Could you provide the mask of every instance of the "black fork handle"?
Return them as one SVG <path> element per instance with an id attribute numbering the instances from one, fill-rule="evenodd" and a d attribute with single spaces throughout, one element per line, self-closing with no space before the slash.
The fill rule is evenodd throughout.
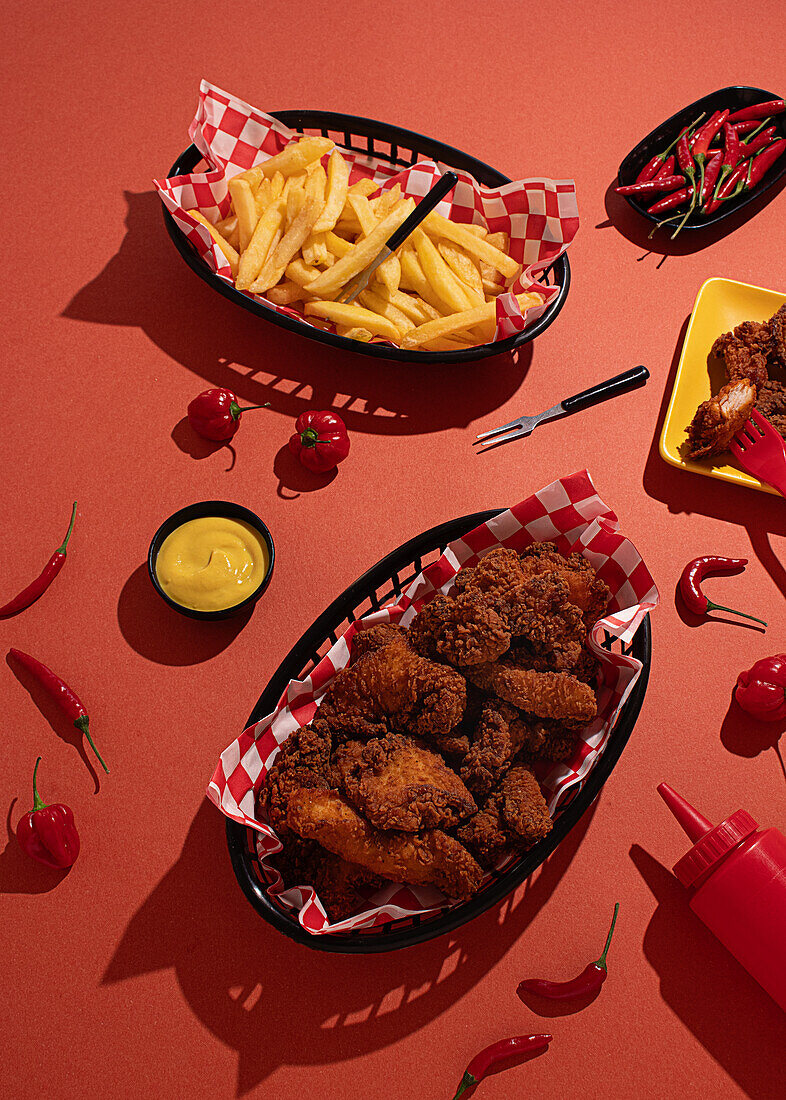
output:
<path id="1" fill-rule="evenodd" d="M 643 365 L 639 365 L 564 400 L 562 406 L 566 412 L 574 412 L 595 405 L 645 383 L 650 376 L 650 372 Z"/>
<path id="2" fill-rule="evenodd" d="M 387 241 L 385 246 L 391 251 L 395 251 L 414 230 L 438 204 L 458 183 L 458 175 L 450 171 L 445 173 L 429 192 L 420 200 L 415 209 Z"/>

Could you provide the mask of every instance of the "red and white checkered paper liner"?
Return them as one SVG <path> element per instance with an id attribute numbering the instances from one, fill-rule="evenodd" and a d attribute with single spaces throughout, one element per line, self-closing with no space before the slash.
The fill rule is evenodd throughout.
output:
<path id="1" fill-rule="evenodd" d="M 515 181 L 498 188 L 484 188 L 465 172 L 434 161 L 422 161 L 402 171 L 377 158 L 338 147 L 350 166 L 350 184 L 364 177 L 372 178 L 385 190 L 399 183 L 403 194 L 418 199 L 427 193 L 444 171 L 454 170 L 460 179 L 455 190 L 435 209 L 455 222 L 483 224 L 492 232 L 504 231 L 510 235 L 510 255 L 525 267 L 506 292 L 497 297 L 497 340 L 518 333 L 540 317 L 559 288 L 538 283 L 536 276 L 566 250 L 580 226 L 574 181 L 537 178 Z M 234 287 L 229 264 L 205 227 L 186 212 L 194 207 L 213 223 L 227 216 L 230 208 L 228 181 L 235 175 L 272 157 L 301 135 L 279 121 L 203 80 L 200 87 L 198 111 L 189 129 L 189 137 L 199 149 L 210 171 L 153 181 L 164 204 L 188 239 L 216 275 Z M 534 290 L 544 296 L 544 303 L 522 312 L 514 295 Z M 276 305 L 262 298 L 269 307 L 313 327 L 310 321 L 292 307 Z"/>
<path id="2" fill-rule="evenodd" d="M 534 541 L 551 540 L 566 555 L 576 550 L 586 557 L 613 593 L 609 613 L 592 628 L 588 644 L 602 665 L 597 718 L 583 731 L 572 759 L 545 769 L 539 777 L 552 814 L 579 790 L 601 755 L 617 717 L 641 671 L 642 664 L 633 657 L 607 651 L 598 645 L 608 633 L 628 644 L 648 611 L 657 605 L 659 597 L 654 581 L 633 544 L 619 532 L 617 516 L 600 499 L 586 470 L 557 481 L 450 544 L 438 560 L 422 570 L 397 602 L 352 624 L 303 681 L 291 680 L 273 712 L 246 729 L 222 754 L 206 794 L 225 815 L 258 831 L 257 846 L 261 862 L 282 848 L 272 828 L 255 817 L 256 794 L 281 745 L 293 731 L 311 721 L 332 678 L 349 663 L 351 643 L 355 631 L 379 623 L 395 622 L 407 626 L 420 608 L 439 592 L 449 591 L 460 567 L 474 564 L 489 550 L 500 545 L 520 551 Z M 266 863 L 272 882 L 267 892 L 298 911 L 300 924 L 312 933 L 370 929 L 393 919 L 438 911 L 446 907 L 443 895 L 434 888 L 389 884 L 375 894 L 364 911 L 331 926 L 313 887 L 303 886 L 283 890 L 279 873 Z M 507 856 L 500 868 L 518 858 Z"/>

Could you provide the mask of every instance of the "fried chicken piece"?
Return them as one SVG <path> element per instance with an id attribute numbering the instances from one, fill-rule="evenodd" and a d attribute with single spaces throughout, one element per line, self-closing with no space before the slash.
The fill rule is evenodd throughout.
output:
<path id="1" fill-rule="evenodd" d="M 324 847 L 350 862 L 355 863 L 391 881 L 416 885 L 434 885 L 450 898 L 468 899 L 479 890 L 483 875 L 481 867 L 460 842 L 439 829 L 412 834 L 379 831 L 365 821 L 343 797 L 333 791 L 303 789 L 293 793 L 289 803 L 287 823 L 299 836 L 316 840 Z"/>
<path id="2" fill-rule="evenodd" d="M 501 782 L 490 794 L 479 812 L 458 830 L 459 839 L 474 852 L 483 867 L 492 868 L 504 851 L 509 847 L 528 848 L 548 834 L 553 828 L 547 805 L 537 780 L 531 770 L 523 766 L 515 766 L 506 773 Z"/>
<path id="3" fill-rule="evenodd" d="M 333 733 L 357 739 L 383 735 L 391 729 L 402 729 L 424 736 L 448 734 L 463 717 L 466 701 L 466 685 L 462 676 L 453 669 L 419 656 L 407 645 L 406 632 L 401 632 L 377 648 L 365 653 L 350 666 L 339 671 L 327 689 L 318 713 Z"/>
<path id="4" fill-rule="evenodd" d="M 772 336 L 772 360 L 781 367 L 786 368 L 786 304 L 783 304 L 770 320 L 769 324 Z"/>
<path id="5" fill-rule="evenodd" d="M 484 690 L 497 695 L 520 710 L 542 718 L 563 718 L 588 723 L 597 714 L 597 704 L 592 687 L 579 681 L 576 677 L 564 672 L 540 672 L 506 667 L 500 662 L 466 670 L 468 679 Z"/>
<path id="6" fill-rule="evenodd" d="M 771 379 L 759 388 L 755 407 L 772 425 L 786 439 L 786 387 L 780 382 Z"/>
<path id="7" fill-rule="evenodd" d="M 542 736 L 542 740 L 539 746 L 533 753 L 533 757 L 554 762 L 559 762 L 569 759 L 575 751 L 579 738 L 578 730 L 562 722 L 554 720 L 543 720 L 538 723 L 538 730 Z"/>
<path id="8" fill-rule="evenodd" d="M 747 378 L 727 383 L 717 395 L 701 404 L 688 429 L 689 457 L 696 458 L 719 454 L 727 450 L 732 437 L 748 420 L 756 399 L 756 389 Z"/>
<path id="9" fill-rule="evenodd" d="M 288 830 L 283 850 L 269 858 L 269 862 L 278 870 L 287 889 L 296 886 L 310 886 L 314 888 L 331 922 L 343 920 L 359 908 L 366 900 L 360 892 L 362 887 L 379 888 L 382 884 L 382 879 L 364 867 L 350 863 L 327 851 L 314 841 L 305 840 Z"/>
<path id="10" fill-rule="evenodd" d="M 460 776 L 476 797 L 485 797 L 508 769 L 517 753 L 523 749 L 532 752 L 536 752 L 544 738 L 535 719 L 529 721 L 510 705 L 501 700 L 488 700 L 485 704 L 470 748 L 461 765 Z"/>
<path id="11" fill-rule="evenodd" d="M 325 788 L 329 786 L 328 777 L 332 740 L 326 723 L 317 719 L 309 726 L 303 727 L 291 733 L 283 744 L 264 780 L 259 793 L 259 808 L 276 831 L 285 826 L 288 799 L 293 790 L 303 787 Z"/>
<path id="12" fill-rule="evenodd" d="M 730 382 L 747 379 L 756 387 L 763 385 L 768 379 L 767 361 L 772 351 L 772 332 L 769 324 L 748 321 L 739 325 L 730 333 L 721 334 L 712 345 L 711 354 L 723 360 Z"/>
<path id="13" fill-rule="evenodd" d="M 465 785 L 440 757 L 409 737 L 394 733 L 368 743 L 347 742 L 336 753 L 334 766 L 339 785 L 350 802 L 377 828 L 415 832 L 422 829 L 449 828 L 477 811 L 477 806 Z"/>
<path id="14" fill-rule="evenodd" d="M 410 625 L 409 642 L 418 653 L 431 658 L 441 658 L 458 667 L 478 664 L 493 661 L 510 647 L 511 634 L 505 622 L 478 591 L 469 590 L 454 598 L 440 594 L 422 608 Z"/>
<path id="15" fill-rule="evenodd" d="M 554 665 L 575 661 L 586 633 L 581 610 L 571 602 L 567 583 L 552 570 L 536 574 L 524 569 L 517 553 L 510 549 L 499 547 L 488 552 L 476 566 L 460 570 L 454 582 L 459 593 L 477 591 L 504 621 L 513 636 L 525 638 L 531 647 L 541 653 L 554 654 Z"/>
<path id="16" fill-rule="evenodd" d="M 591 625 L 601 617 L 606 610 L 611 594 L 605 583 L 597 578 L 596 573 L 589 561 L 576 551 L 568 557 L 563 557 L 552 542 L 536 542 L 524 550 L 520 556 L 522 570 L 526 573 L 537 574 L 548 572 L 554 572 L 566 582 L 570 602 L 580 608 L 587 626 Z"/>
<path id="17" fill-rule="evenodd" d="M 359 631 L 353 636 L 351 653 L 354 661 L 365 654 L 381 648 L 385 645 L 398 641 L 408 645 L 408 630 L 396 624 L 378 624 Z"/>
<path id="18" fill-rule="evenodd" d="M 460 727 L 446 735 L 432 735 L 430 739 L 434 746 L 442 756 L 457 761 L 463 760 L 470 748 L 469 735 L 458 732 Z"/>
<path id="19" fill-rule="evenodd" d="M 508 651 L 499 663 L 510 668 L 527 669 L 540 672 L 554 671 L 549 657 L 544 657 L 533 653 L 525 646 L 519 646 Z M 580 652 L 574 665 L 560 669 L 571 674 L 584 683 L 591 684 L 595 682 L 600 667 L 599 663 L 585 646 Z"/>

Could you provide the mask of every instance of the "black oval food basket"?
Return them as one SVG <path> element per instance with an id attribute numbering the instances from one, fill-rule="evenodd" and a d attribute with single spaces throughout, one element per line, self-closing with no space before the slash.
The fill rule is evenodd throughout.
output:
<path id="1" fill-rule="evenodd" d="M 240 292 L 213 273 L 164 207 L 164 219 L 167 230 L 179 253 L 197 275 L 226 298 L 275 324 L 318 342 L 373 357 L 412 363 L 448 362 L 455 363 L 474 361 L 510 351 L 532 340 L 551 324 L 564 305 L 570 283 L 570 266 L 565 252 L 540 274 L 539 279 L 544 285 L 557 285 L 559 290 L 542 315 L 523 331 L 499 341 L 450 352 L 412 351 L 385 344 L 362 343 L 312 326 L 277 311 L 262 299 Z M 412 131 L 370 119 L 327 111 L 293 110 L 269 112 L 285 125 L 301 133 L 329 137 L 345 149 L 358 153 L 366 153 L 404 169 L 422 160 L 434 160 L 441 164 L 468 172 L 482 185 L 495 188 L 511 182 L 509 178 L 483 162 L 457 149 Z M 194 172 L 202 157 L 196 146 L 192 145 L 179 156 L 168 172 L 169 178 Z"/>
<path id="2" fill-rule="evenodd" d="M 636 633 L 631 646 L 622 649 L 642 662 L 643 669 L 619 715 L 603 753 L 578 794 L 557 814 L 551 833 L 503 871 L 494 873 L 479 893 L 469 901 L 449 906 L 434 914 L 396 919 L 372 930 L 312 935 L 298 923 L 297 913 L 266 894 L 267 878 L 256 853 L 256 832 L 227 818 L 227 838 L 233 869 L 249 902 L 266 921 L 294 940 L 316 950 L 343 953 L 377 953 L 411 946 L 451 931 L 489 909 L 533 873 L 556 848 L 594 801 L 618 760 L 630 736 L 645 696 L 649 673 L 651 649 L 649 615 Z M 290 679 L 304 679 L 352 622 L 396 600 L 423 568 L 437 560 L 448 544 L 502 511 L 497 509 L 461 517 L 430 529 L 393 551 L 357 580 L 324 611 L 291 650 L 270 681 L 251 714 L 247 726 L 274 710 Z M 610 649 L 621 644 L 609 636 L 606 645 Z"/>

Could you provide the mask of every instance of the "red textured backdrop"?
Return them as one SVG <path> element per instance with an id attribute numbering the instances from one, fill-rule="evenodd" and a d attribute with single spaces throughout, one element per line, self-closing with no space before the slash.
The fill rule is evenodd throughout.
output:
<path id="1" fill-rule="evenodd" d="M 592 4 L 356 4 L 181 5 L 140 0 L 118 15 L 92 0 L 30 8 L 3 3 L 5 265 L 0 517 L 3 592 L 15 593 L 59 542 L 74 497 L 81 507 L 68 565 L 51 592 L 23 616 L 0 623 L 0 642 L 32 652 L 69 678 L 89 702 L 96 738 L 113 771 L 99 782 L 56 713 L 0 665 L 6 732 L 0 796 L 10 835 L 0 860 L 4 962 L 2 1096 L 76 1097 L 241 1096 L 450 1097 L 468 1057 L 496 1037 L 551 1027 L 551 1052 L 485 1082 L 478 1096 L 749 1097 L 780 1097 L 785 1017 L 696 921 L 668 870 L 685 845 L 654 791 L 665 778 L 715 819 L 743 805 L 764 823 L 785 825 L 786 780 L 771 742 L 726 714 L 736 671 L 783 644 L 786 514 L 782 500 L 673 470 L 658 458 L 656 440 L 687 317 L 703 279 L 716 274 L 786 291 L 783 193 L 729 234 L 679 240 L 666 256 L 646 253 L 646 230 L 606 192 L 621 157 L 651 127 L 686 102 L 731 82 L 785 91 L 779 3 L 734 3 Z M 653 673 L 639 724 L 600 801 L 531 883 L 457 934 L 396 955 L 354 959 L 316 955 L 276 935 L 246 904 L 231 874 L 220 815 L 201 797 L 219 752 L 238 732 L 271 672 L 312 619 L 357 575 L 403 540 L 453 515 L 517 501 L 549 480 L 587 465 L 660 583 L 664 603 L 653 619 Z M 462 368 L 416 369 L 349 357 L 267 326 L 213 294 L 184 266 L 165 234 L 151 184 L 183 147 L 202 75 L 264 108 L 320 107 L 386 119 L 468 150 L 509 174 L 576 178 L 582 225 L 569 254 L 575 278 L 560 320 L 518 356 Z M 242 624 L 197 624 L 169 612 L 150 589 L 143 562 L 152 532 L 176 507 L 207 497 L 233 498 L 263 515 L 277 542 L 276 576 L 252 618 Z M 39 752 L 43 796 L 71 803 L 83 833 L 83 855 L 63 881 L 24 861 L 10 833 L 28 804 L 29 772 Z M 541 429 L 528 441 L 478 458 L 469 443 L 476 432 L 543 407 L 641 361 L 653 374 L 647 388 Z M 674 606 L 674 584 L 686 559 L 707 551 L 752 559 L 744 575 L 712 585 L 715 598 L 771 620 L 766 637 L 739 624 L 687 622 Z M 522 976 L 569 976 L 598 954 L 614 900 L 622 904 L 607 986 L 585 1011 L 544 1020 L 515 996 Z M 353 451 L 334 479 L 318 488 L 284 450 L 294 415 L 311 406 L 343 409 Z M 233 456 L 198 444 L 182 419 L 189 399 L 207 385 L 230 385 L 246 401 L 273 405 L 242 425 Z"/>

